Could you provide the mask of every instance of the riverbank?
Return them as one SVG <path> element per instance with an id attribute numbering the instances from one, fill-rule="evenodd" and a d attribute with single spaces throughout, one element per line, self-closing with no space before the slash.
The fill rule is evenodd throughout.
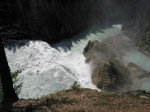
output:
<path id="1" fill-rule="evenodd" d="M 80 89 L 79 91 L 73 90 L 68 90 L 59 92 L 55 94 L 50 94 L 42 98 L 34 100 L 32 99 L 24 100 L 20 100 L 13 105 L 12 110 L 15 112 L 21 111 L 22 112 L 26 112 L 26 110 L 30 111 L 39 112 L 111 112 L 136 112 L 149 112 L 150 108 L 150 100 L 148 97 L 144 97 L 140 96 L 141 97 L 130 95 L 132 94 L 115 94 L 111 93 L 99 92 L 97 90 L 85 89 Z"/>

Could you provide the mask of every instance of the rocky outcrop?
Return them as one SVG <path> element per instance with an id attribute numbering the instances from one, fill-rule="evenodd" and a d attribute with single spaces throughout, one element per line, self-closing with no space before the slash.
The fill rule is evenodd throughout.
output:
<path id="1" fill-rule="evenodd" d="M 136 5 L 137 9 L 136 7 L 136 16 L 135 16 L 136 18 L 131 22 L 127 22 L 122 28 L 123 33 L 133 40 L 139 48 L 140 50 L 149 55 L 150 55 L 150 13 L 149 15 L 150 9 L 150 1 L 148 0 L 142 0 L 144 1 L 139 1 Z"/>
<path id="2" fill-rule="evenodd" d="M 125 57 L 126 55 L 131 52 L 131 53 L 134 52 L 138 53 L 138 50 L 134 43 L 128 38 L 127 37 L 120 34 L 114 37 L 110 37 L 106 39 L 101 42 L 95 41 L 89 41 L 87 45 L 84 50 L 83 54 L 85 55 L 87 64 L 88 63 L 91 64 L 92 68 L 92 79 L 93 83 L 97 85 L 100 89 L 107 91 L 129 91 L 140 89 L 142 89 L 141 86 L 145 81 L 149 81 L 150 75 L 150 73 L 142 68 L 141 67 L 140 65 L 136 65 L 136 63 L 129 61 L 131 60 L 125 59 Z"/>
<path id="3" fill-rule="evenodd" d="M 118 92 L 126 90 L 130 89 L 129 88 L 129 86 L 131 82 L 129 78 L 129 76 L 130 72 L 127 69 L 123 64 L 121 60 L 122 60 L 121 57 L 117 56 L 116 52 L 115 52 L 107 45 L 110 45 L 104 42 L 100 43 L 97 41 L 92 41 L 94 42 L 89 41 L 87 46 L 85 48 L 83 54 L 84 54 L 86 58 L 86 62 L 91 63 L 92 67 L 93 67 L 92 78 L 93 83 L 99 88 L 105 91 Z"/>
<path id="4" fill-rule="evenodd" d="M 141 23 L 137 24 L 134 24 L 125 26 L 124 25 L 122 29 L 123 33 L 133 40 L 135 42 L 136 46 L 138 46 L 141 51 L 148 55 L 150 55 L 150 23 L 146 23 L 140 24 Z"/>
<path id="5" fill-rule="evenodd" d="M 99 88 L 102 90 L 107 91 L 112 91 L 110 92 L 116 91 L 120 89 L 119 87 L 120 83 L 122 86 L 121 81 L 123 80 L 121 76 L 122 74 L 119 73 L 115 68 L 112 62 L 107 61 L 107 62 L 100 63 L 97 65 L 96 66 L 94 69 L 92 76 L 93 83 Z"/>
<path id="6" fill-rule="evenodd" d="M 129 91 L 125 93 L 122 93 L 130 96 L 134 96 L 146 99 L 149 99 L 150 97 L 150 91 L 140 90 L 137 90 L 133 91 Z"/>

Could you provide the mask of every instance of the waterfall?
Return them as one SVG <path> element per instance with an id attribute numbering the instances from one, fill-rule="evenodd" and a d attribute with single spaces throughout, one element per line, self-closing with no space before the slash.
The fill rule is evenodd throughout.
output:
<path id="1" fill-rule="evenodd" d="M 53 48 L 48 44 L 46 42 L 38 41 L 26 41 L 25 45 L 18 48 L 16 45 L 16 50 L 14 51 L 7 49 L 6 49 L 8 60 L 9 63 L 12 71 L 18 70 L 18 69 L 22 71 L 20 75 L 19 73 L 18 80 L 18 84 L 22 83 L 22 87 L 21 92 L 18 97 L 25 98 L 35 98 L 40 97 L 44 95 L 66 89 L 69 89 L 74 82 L 75 81 L 76 81 L 82 86 L 80 87 L 96 89 L 96 87 L 92 84 L 90 67 L 89 65 L 85 63 L 85 58 L 82 54 L 78 53 L 72 53 L 69 51 L 65 52 L 62 50 L 58 50 L 54 48 Z M 17 44 L 21 41 L 14 42 L 15 41 L 11 42 Z"/>
<path id="2" fill-rule="evenodd" d="M 17 70 L 21 70 L 22 72 L 18 75 L 17 80 L 18 80 L 16 84 L 17 85 L 21 84 L 22 85 L 21 90 L 19 96 L 21 98 L 27 99 L 28 98 L 38 98 L 42 96 L 46 95 L 50 93 L 55 93 L 59 91 L 69 89 L 76 80 L 80 86 L 83 88 L 87 88 L 96 89 L 100 91 L 92 82 L 91 75 L 92 72 L 92 68 L 90 64 L 85 63 L 85 58 L 82 53 L 89 40 L 96 40 L 100 41 L 100 42 L 109 37 L 113 37 L 121 33 L 121 29 L 120 31 L 121 26 L 119 25 L 114 25 L 113 27 L 105 29 L 101 29 L 95 30 L 98 27 L 94 27 L 89 30 L 85 32 L 83 32 L 77 35 L 72 38 L 64 40 L 58 43 L 51 45 L 45 42 L 41 41 L 28 41 L 30 40 L 22 41 L 18 41 L 12 40 L 7 43 L 5 48 L 8 61 L 9 64 L 12 72 Z M 133 60 L 128 60 L 131 61 Z"/>

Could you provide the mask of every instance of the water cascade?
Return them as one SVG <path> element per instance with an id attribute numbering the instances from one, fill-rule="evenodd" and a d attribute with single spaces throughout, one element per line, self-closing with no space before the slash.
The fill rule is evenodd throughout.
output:
<path id="1" fill-rule="evenodd" d="M 19 97 L 22 98 L 37 98 L 46 95 L 50 93 L 54 93 L 65 89 L 69 89 L 74 82 L 75 81 L 76 81 L 82 86 L 80 87 L 86 88 L 97 89 L 97 87 L 93 84 L 92 83 L 91 74 L 92 70 L 90 66 L 90 64 L 86 64 L 85 62 L 85 58 L 82 53 L 89 40 L 95 40 L 102 41 L 107 38 L 109 37 L 113 37 L 121 33 L 120 26 L 121 25 L 114 25 L 113 27 L 102 30 L 103 29 L 99 29 L 95 32 L 91 34 L 92 30 L 95 30 L 95 27 L 89 31 L 83 32 L 82 33 L 77 35 L 70 39 L 64 40 L 61 42 L 57 43 L 53 45 L 50 45 L 45 42 L 41 41 L 15 41 L 13 40 L 8 43 L 10 44 L 6 44 L 6 48 L 5 48 L 11 70 L 12 71 L 19 70 L 23 71 L 17 77 L 18 81 L 15 85 L 22 84 L 21 93 L 20 91 Z M 131 61 L 130 58 L 129 61 Z"/>

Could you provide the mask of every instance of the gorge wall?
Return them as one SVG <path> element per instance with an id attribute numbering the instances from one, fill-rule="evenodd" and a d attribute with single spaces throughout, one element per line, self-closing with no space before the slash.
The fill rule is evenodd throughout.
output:
<path id="1" fill-rule="evenodd" d="M 40 39 L 52 43 L 71 36 L 94 24 L 100 24 L 115 23 L 119 23 L 126 24 L 133 23 L 137 25 L 140 23 L 144 24 L 149 23 L 150 18 L 149 13 L 149 9 L 150 1 L 148 0 L 126 0 L 122 1 L 118 0 L 77 0 L 73 1 L 67 0 L 15 0 L 1 0 L 0 3 L 0 26 L 1 26 L 0 30 L 4 32 L 8 30 L 13 29 L 17 30 L 17 33 L 22 34 L 24 35 L 22 37 L 18 36 L 19 38 Z M 3 27 L 7 25 L 9 25 L 9 27 L 5 27 Z M 128 27 L 125 28 L 128 29 Z M 17 38 L 17 36 L 14 37 Z"/>

